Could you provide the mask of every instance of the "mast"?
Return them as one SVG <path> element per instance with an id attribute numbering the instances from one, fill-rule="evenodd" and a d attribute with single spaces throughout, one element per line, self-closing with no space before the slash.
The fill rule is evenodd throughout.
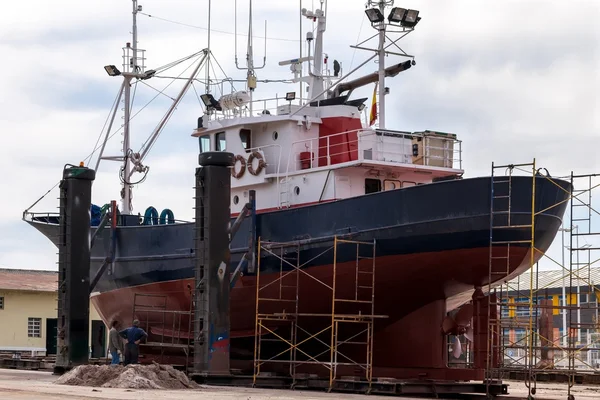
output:
<path id="1" fill-rule="evenodd" d="M 378 59 L 378 68 L 379 78 L 378 82 L 379 100 L 379 110 L 378 121 L 379 129 L 385 129 L 385 53 L 385 44 L 386 30 L 385 19 L 380 23 L 379 32 Z M 385 1 L 381 0 L 378 5 L 382 15 L 385 15 Z"/>
<path id="2" fill-rule="evenodd" d="M 386 105 L 385 96 L 388 90 L 385 85 L 385 76 L 393 76 L 390 71 L 386 71 L 385 61 L 385 57 L 390 54 L 399 56 L 412 58 L 410 64 L 402 63 L 406 65 L 396 72 L 397 73 L 415 65 L 414 56 L 406 53 L 396 43 L 405 36 L 414 30 L 414 28 L 420 20 L 419 11 L 400 7 L 394 7 L 394 0 L 368 0 L 367 7 L 365 12 L 373 28 L 377 30 L 377 34 L 355 46 L 350 47 L 362 50 L 374 51 L 378 59 L 378 69 L 377 73 L 378 77 L 378 121 L 379 129 L 385 129 L 386 125 Z M 361 45 L 375 37 L 378 37 L 378 45 L 376 49 L 365 48 Z M 394 39 L 388 37 L 387 33 L 394 33 L 401 35 Z M 399 52 L 393 52 L 386 49 L 393 45 Z M 391 8 L 389 15 L 386 11 L 386 6 Z M 386 38 L 391 42 L 386 46 Z"/>
<path id="3" fill-rule="evenodd" d="M 244 68 L 239 66 L 237 55 L 237 0 L 235 0 L 235 6 L 235 64 L 237 69 L 242 70 L 247 70 L 247 78 L 246 82 L 248 91 L 249 91 L 250 101 L 248 106 L 251 116 L 253 109 L 253 92 L 256 88 L 257 82 L 255 70 L 264 68 L 266 64 L 266 47 L 267 25 L 265 20 L 265 54 L 263 60 L 263 65 L 257 68 L 254 63 L 253 44 L 252 15 L 252 0 L 249 0 L 249 18 L 248 37 L 246 55 L 246 67 Z"/>
<path id="4" fill-rule="evenodd" d="M 299 58 L 302 59 L 303 47 L 302 24 L 302 0 L 299 0 L 300 15 L 299 16 Z M 302 104 L 303 94 L 303 80 L 301 79 L 299 81 L 299 100 L 300 104 Z M 297 67 L 299 68 L 299 76 L 301 77 L 302 75 L 302 63 L 298 63 Z"/>
<path id="5" fill-rule="evenodd" d="M 255 86 L 255 82 L 256 82 L 254 74 L 253 54 L 252 19 L 252 0 L 249 0 L 249 23 L 248 32 L 247 55 L 246 59 L 247 67 L 247 83 L 250 94 L 250 100 L 249 105 L 250 113 L 252 116 L 253 108 L 253 89 Z"/>
<path id="6" fill-rule="evenodd" d="M 133 187 L 130 183 L 129 178 L 131 176 L 132 164 L 129 155 L 131 148 L 130 140 L 131 98 L 131 80 L 139 71 L 137 51 L 137 13 L 142 9 L 137 0 L 132 0 L 132 41 L 131 48 L 132 52 L 129 61 L 130 70 L 123 74 L 124 80 L 124 116 L 123 151 L 122 182 L 121 205 L 121 212 L 126 215 L 132 213 L 132 191 Z"/>
<path id="7" fill-rule="evenodd" d="M 321 100 L 324 96 L 322 93 L 324 88 L 323 65 L 323 36 L 326 29 L 326 23 L 325 8 L 326 0 L 320 0 L 321 8 L 313 12 L 302 9 L 302 14 L 306 17 L 317 21 L 317 32 L 315 40 L 315 44 L 313 70 L 309 72 L 311 79 L 309 90 L 309 97 L 312 101 Z"/>
<path id="8" fill-rule="evenodd" d="M 205 89 L 205 93 L 208 94 L 210 93 L 210 64 L 211 46 L 210 48 L 211 42 L 211 0 L 208 0 L 208 20 L 207 47 L 208 51 L 206 55 L 206 59 L 205 82 L 206 80 Z"/>

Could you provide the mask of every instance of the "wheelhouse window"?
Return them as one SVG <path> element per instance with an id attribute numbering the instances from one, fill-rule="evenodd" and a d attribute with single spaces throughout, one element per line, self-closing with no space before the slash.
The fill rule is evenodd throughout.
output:
<path id="1" fill-rule="evenodd" d="M 397 180 L 384 180 L 384 190 L 386 191 L 393 190 L 401 188 L 401 182 Z"/>
<path id="2" fill-rule="evenodd" d="M 200 153 L 210 151 L 210 137 L 209 135 L 205 135 L 200 137 L 199 138 L 199 149 Z"/>
<path id="3" fill-rule="evenodd" d="M 243 148 L 247 151 L 252 147 L 251 142 L 251 130 L 249 129 L 240 129 L 240 137 L 242 144 Z"/>
<path id="4" fill-rule="evenodd" d="M 382 188 L 381 181 L 378 179 L 367 178 L 366 180 L 365 178 L 365 194 L 380 192 Z"/>
<path id="5" fill-rule="evenodd" d="M 216 151 L 226 151 L 226 141 L 225 132 L 220 132 L 215 135 L 216 149 Z"/>

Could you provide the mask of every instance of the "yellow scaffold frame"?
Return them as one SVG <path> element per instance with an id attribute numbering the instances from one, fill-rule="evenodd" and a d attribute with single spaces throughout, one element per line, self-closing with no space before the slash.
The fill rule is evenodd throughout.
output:
<path id="1" fill-rule="evenodd" d="M 258 238 L 256 289 L 254 365 L 253 384 L 261 377 L 261 366 L 271 363 L 287 364 L 293 387 L 296 383 L 298 367 L 309 364 L 322 366 L 329 371 L 329 391 L 333 388 L 340 366 L 352 366 L 360 368 L 364 371 L 364 379 L 371 385 L 373 370 L 373 336 L 375 319 L 387 317 L 382 315 L 375 315 L 375 287 L 376 243 L 344 239 L 335 236 L 332 240 L 333 245 L 327 245 L 325 250 L 311 259 L 301 263 L 300 258 L 303 243 L 298 241 L 282 243 L 268 242 Z M 331 292 L 331 307 L 329 313 L 302 312 L 302 302 L 300 296 L 301 280 L 307 280 Z M 343 245 L 356 245 L 356 257 L 354 261 L 354 297 L 341 297 L 337 286 L 340 272 L 338 248 Z M 312 262 L 333 251 L 330 282 L 317 278 L 304 269 Z M 359 345 L 365 347 L 364 360 L 353 360 L 339 350 L 342 345 Z M 263 277 L 261 264 L 267 256 L 279 260 L 279 271 L 269 270 L 269 279 Z M 263 345 L 266 341 L 278 343 L 283 349 L 274 355 L 262 356 Z M 312 355 L 301 347 L 310 341 L 317 341 L 328 349 Z M 340 334 L 342 325 L 352 325 L 358 328 L 358 333 L 342 340 Z M 289 326 L 289 337 L 284 337 L 272 325 Z M 319 321 L 319 329 L 312 331 L 303 327 L 304 323 Z M 319 337 L 330 330 L 329 343 Z M 361 255 L 361 248 L 372 249 L 368 256 Z M 347 305 L 343 312 L 339 312 L 341 302 Z M 350 269 L 347 260 L 343 272 L 347 273 Z M 296 256 L 286 258 L 286 253 L 292 253 Z M 298 360 L 298 355 L 304 356 L 307 360 Z M 355 307 L 355 312 L 350 311 L 347 307 Z M 299 334 L 308 336 L 300 339 Z M 281 359 L 288 352 L 289 357 Z M 265 289 L 270 288 L 270 295 Z M 329 357 L 324 358 L 328 352 Z"/>
<path id="2" fill-rule="evenodd" d="M 536 394 L 537 374 L 552 371 L 565 373 L 568 378 L 567 398 L 572 398 L 571 390 L 575 382 L 577 354 L 589 351 L 589 343 L 582 347 L 571 343 L 573 333 L 593 325 L 594 330 L 600 328 L 599 323 L 591 324 L 573 323 L 573 314 L 581 311 L 579 288 L 582 282 L 590 288 L 588 295 L 600 299 L 600 289 L 591 279 L 591 268 L 600 258 L 592 260 L 591 251 L 600 251 L 600 246 L 583 248 L 573 248 L 573 238 L 585 235 L 600 237 L 600 232 L 594 231 L 591 217 L 600 215 L 592 205 L 592 191 L 599 189 L 600 184 L 593 184 L 593 178 L 600 177 L 598 174 L 578 175 L 572 174 L 562 180 L 570 180 L 572 191 L 567 199 L 540 210 L 535 210 L 536 178 L 544 178 L 565 190 L 548 175 L 541 175 L 534 159 L 532 163 L 496 166 L 492 163 L 490 225 L 490 249 L 488 294 L 494 292 L 497 296 L 498 319 L 488 319 L 488 355 L 486 377 L 487 383 L 508 376 L 509 371 L 523 372 L 530 399 Z M 569 228 L 561 230 L 570 232 L 570 244 L 568 248 L 571 256 L 568 264 L 556 261 L 535 246 L 535 217 L 565 203 L 570 201 Z M 507 250 L 506 262 L 509 268 L 509 260 L 510 244 L 530 244 L 530 259 L 528 273 L 529 286 L 525 297 L 521 293 L 520 278 L 516 278 L 517 282 L 504 281 L 497 289 L 492 286 L 494 271 L 494 261 L 499 259 L 493 249 L 504 245 Z M 532 167 L 531 225 L 514 225 L 510 219 L 511 213 L 511 186 L 513 170 L 524 171 L 523 167 Z M 549 312 L 552 318 L 556 309 L 568 315 L 568 323 L 563 333 L 570 340 L 566 346 L 558 345 L 552 337 L 546 337 L 539 332 L 537 316 L 542 311 Z M 541 292 L 558 281 L 569 278 L 568 296 L 563 296 L 563 305 L 540 304 L 538 298 Z M 539 254 L 562 268 L 563 276 L 553 281 L 540 286 L 538 282 L 539 271 L 535 259 Z M 519 229 L 530 229 L 531 234 L 528 240 L 504 242 L 496 241 L 494 233 L 506 228 Z M 508 208 L 501 210 L 494 209 L 494 201 L 501 197 L 494 194 L 494 186 L 503 182 L 508 184 Z M 541 357 L 541 349 L 562 351 L 563 355 L 557 361 L 553 354 L 552 362 L 546 365 L 536 363 Z M 526 329 L 524 338 L 506 346 L 505 332 L 516 328 Z M 523 356 L 509 357 L 514 364 L 506 365 L 505 361 L 507 348 L 523 351 Z M 583 221 L 587 226 L 587 233 L 578 231 L 575 235 L 573 222 Z M 575 207 L 583 207 L 588 211 L 586 218 L 574 218 Z M 529 312 L 527 321 L 518 320 L 518 309 L 528 308 Z M 587 181 L 587 188 L 576 190 L 576 182 L 583 179 Z M 500 365 L 492 365 L 494 351 L 498 351 L 500 358 Z M 497 223 L 499 214 L 507 214 L 509 219 L 502 224 Z M 579 255 L 582 251 L 587 252 L 587 262 L 579 263 Z M 556 363 L 568 358 L 568 368 L 559 368 Z M 508 176 L 496 176 L 497 169 L 505 169 L 509 171 Z M 598 368 L 582 360 L 577 360 L 599 373 Z M 527 302 L 514 302 L 515 292 L 517 298 L 527 297 Z M 572 301 L 574 289 L 578 291 L 576 305 Z M 492 339 L 497 335 L 500 339 L 496 349 Z M 598 316 L 598 301 L 595 301 L 595 306 L 586 308 L 595 310 Z M 584 194 L 588 195 L 587 202 L 579 198 Z M 577 288 L 573 288 L 574 277 L 578 281 Z M 577 255 L 577 263 L 573 262 L 573 255 Z M 543 344 L 537 346 L 538 340 Z"/>

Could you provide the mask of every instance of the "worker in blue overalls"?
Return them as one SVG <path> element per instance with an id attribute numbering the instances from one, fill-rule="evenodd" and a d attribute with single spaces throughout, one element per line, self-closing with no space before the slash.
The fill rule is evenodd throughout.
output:
<path id="1" fill-rule="evenodd" d="M 143 329 L 139 328 L 139 322 L 137 319 L 133 321 L 133 326 L 129 328 L 123 330 L 119 332 L 119 335 L 127 340 L 126 342 L 124 356 L 124 361 L 123 365 L 125 366 L 129 364 L 138 364 L 139 348 L 139 344 L 141 340 L 147 337 L 147 333 Z"/>

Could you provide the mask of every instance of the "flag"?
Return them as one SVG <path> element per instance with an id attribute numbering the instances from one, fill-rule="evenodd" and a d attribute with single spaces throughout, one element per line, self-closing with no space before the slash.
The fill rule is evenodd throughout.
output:
<path id="1" fill-rule="evenodd" d="M 373 94 L 372 101 L 371 109 L 370 111 L 369 126 L 372 126 L 375 122 L 377 118 L 377 102 L 376 98 L 377 90 L 378 83 L 376 81 L 376 83 Z"/>

